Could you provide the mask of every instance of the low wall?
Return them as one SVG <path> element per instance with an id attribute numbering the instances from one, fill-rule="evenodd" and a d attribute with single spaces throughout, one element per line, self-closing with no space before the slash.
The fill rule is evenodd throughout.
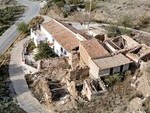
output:
<path id="1" fill-rule="evenodd" d="M 85 68 L 79 68 L 69 71 L 69 77 L 71 81 L 78 80 L 85 78 L 89 76 L 89 68 L 87 67 L 83 67 Z"/>
<path id="2" fill-rule="evenodd" d="M 37 63 L 36 65 L 34 62 L 27 59 L 26 56 L 28 53 L 27 52 L 27 48 L 29 44 L 31 41 L 32 40 L 28 40 L 23 46 L 22 57 L 22 62 L 26 65 L 30 66 L 36 69 L 37 69 L 38 65 L 37 67 Z"/>

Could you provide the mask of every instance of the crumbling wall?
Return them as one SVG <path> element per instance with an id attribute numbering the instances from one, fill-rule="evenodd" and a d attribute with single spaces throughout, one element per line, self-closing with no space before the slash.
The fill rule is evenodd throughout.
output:
<path id="1" fill-rule="evenodd" d="M 90 80 L 84 80 L 84 86 L 82 91 L 82 95 L 85 95 L 88 99 L 90 101 L 94 99 L 95 97 L 105 94 L 107 91 L 105 86 L 102 80 L 100 79 L 96 79 L 98 80 L 94 80 L 88 81 Z"/>
<path id="2" fill-rule="evenodd" d="M 75 80 L 79 80 L 85 78 L 89 76 L 89 68 L 87 67 L 81 68 L 83 67 L 72 70 L 69 71 L 69 77 L 71 81 Z"/>
<path id="3" fill-rule="evenodd" d="M 52 95 L 50 91 L 49 87 L 47 83 L 47 80 L 43 79 L 39 79 L 36 84 L 32 87 L 32 91 L 36 98 L 42 103 L 47 106 L 50 106 L 52 101 L 50 100 L 52 100 L 51 97 Z"/>
<path id="4" fill-rule="evenodd" d="M 71 81 L 67 80 L 66 81 L 67 88 L 70 93 L 73 97 L 76 97 L 77 96 L 76 85 L 75 81 Z"/>
<path id="5" fill-rule="evenodd" d="M 70 64 L 73 70 L 75 68 L 79 65 L 80 60 L 79 53 L 77 52 L 72 52 L 70 59 Z"/>
<path id="6" fill-rule="evenodd" d="M 41 61 L 41 69 L 51 67 L 65 68 L 67 68 L 68 64 L 67 60 L 65 59 L 67 58 L 50 58 L 52 59 L 47 59 L 46 61 L 46 59 Z"/>

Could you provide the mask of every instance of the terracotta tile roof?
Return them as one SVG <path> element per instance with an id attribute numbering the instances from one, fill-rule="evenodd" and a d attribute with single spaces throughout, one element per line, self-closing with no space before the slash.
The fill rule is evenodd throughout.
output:
<path id="1" fill-rule="evenodd" d="M 82 41 L 81 43 L 82 45 L 85 49 L 89 55 L 92 59 L 96 59 L 110 56 L 109 52 L 95 39 L 93 39 L 91 40 Z"/>
<path id="2" fill-rule="evenodd" d="M 94 60 L 94 61 L 101 70 L 110 68 L 119 66 L 131 63 L 131 60 L 124 56 L 125 55 L 119 54 L 117 55 L 115 55 L 110 57 L 98 59 Z"/>
<path id="3" fill-rule="evenodd" d="M 56 21 L 57 20 L 53 20 L 47 23 L 44 23 L 42 26 L 52 35 L 63 48 L 70 52 L 75 48 L 79 46 L 79 41 L 76 37 L 76 34 L 78 30 L 74 29 L 76 28 L 71 28 L 71 26 L 70 25 L 66 25 L 65 23 L 65 25 L 60 22 Z"/>

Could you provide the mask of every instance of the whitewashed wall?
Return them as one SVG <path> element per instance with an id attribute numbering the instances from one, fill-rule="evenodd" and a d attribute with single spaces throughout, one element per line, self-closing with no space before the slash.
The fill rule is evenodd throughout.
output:
<path id="1" fill-rule="evenodd" d="M 49 41 L 50 43 L 54 43 L 54 51 L 58 56 L 69 56 L 71 54 L 66 50 L 57 42 L 57 40 L 55 40 L 55 38 L 52 37 L 52 35 L 44 28 L 41 26 L 41 30 L 46 35 L 47 38 L 47 41 Z M 61 47 L 63 48 L 63 52 L 61 52 Z M 66 51 L 66 55 L 64 54 L 64 51 Z M 54 41 L 53 41 L 54 40 Z"/>

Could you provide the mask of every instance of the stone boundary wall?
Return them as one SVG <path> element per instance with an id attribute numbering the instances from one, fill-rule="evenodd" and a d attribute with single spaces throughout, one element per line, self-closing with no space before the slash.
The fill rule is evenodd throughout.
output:
<path id="1" fill-rule="evenodd" d="M 85 68 L 79 68 L 72 70 L 69 71 L 69 77 L 71 81 L 78 80 L 85 78 L 89 76 L 89 68 L 87 67 L 83 67 Z"/>

